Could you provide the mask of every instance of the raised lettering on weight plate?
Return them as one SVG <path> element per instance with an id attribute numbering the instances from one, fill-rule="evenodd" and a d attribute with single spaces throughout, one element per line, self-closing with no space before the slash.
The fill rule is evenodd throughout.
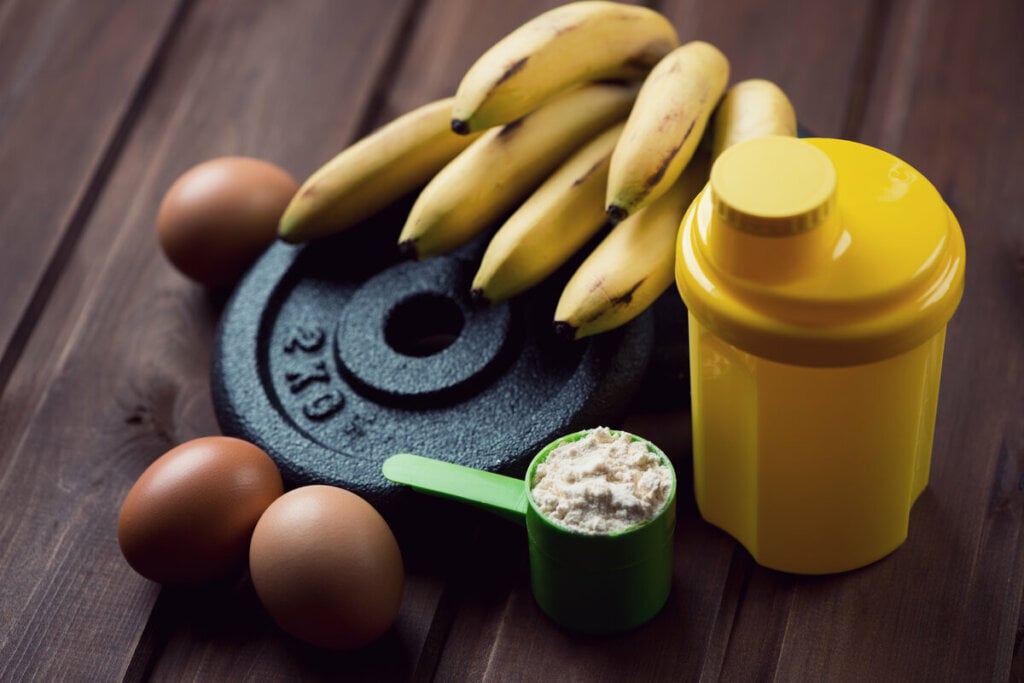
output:
<path id="1" fill-rule="evenodd" d="M 327 361 L 323 357 L 325 353 L 327 336 L 320 326 L 308 326 L 296 325 L 287 330 L 281 348 L 285 355 L 283 360 L 286 367 L 284 378 L 291 393 L 295 395 L 302 395 L 302 413 L 308 419 L 316 421 L 326 420 L 344 407 L 346 399 L 341 391 L 331 386 L 333 380 Z"/>
<path id="2" fill-rule="evenodd" d="M 306 403 L 303 408 L 303 412 L 306 417 L 313 420 L 321 421 L 332 415 L 341 409 L 344 405 L 344 397 L 338 390 L 331 390 Z"/>
<path id="3" fill-rule="evenodd" d="M 284 343 L 283 348 L 285 353 L 292 354 L 299 350 L 308 353 L 312 353 L 317 351 L 323 346 L 325 339 L 325 334 L 322 328 L 318 327 L 297 326 L 290 329 Z"/>
<path id="4" fill-rule="evenodd" d="M 296 394 L 312 384 L 317 383 L 329 383 L 331 378 L 324 361 L 320 360 L 304 368 L 290 371 L 285 373 L 285 378 L 292 393 Z"/>

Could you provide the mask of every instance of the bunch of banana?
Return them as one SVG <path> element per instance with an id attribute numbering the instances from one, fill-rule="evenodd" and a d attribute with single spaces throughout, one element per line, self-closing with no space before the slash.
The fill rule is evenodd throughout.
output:
<path id="1" fill-rule="evenodd" d="M 651 203 L 614 227 L 587 257 L 568 281 L 557 304 L 554 317 L 556 334 L 563 338 L 578 339 L 616 328 L 632 320 L 648 308 L 674 282 L 675 240 L 682 218 L 690 204 L 706 183 L 709 169 L 707 154 L 699 150 L 672 186 Z"/>
<path id="2" fill-rule="evenodd" d="M 420 259 L 446 253 L 460 246 L 491 225 L 499 217 L 512 208 L 543 181 L 561 162 L 580 146 L 609 126 L 626 118 L 639 87 L 635 84 L 597 83 L 578 87 L 562 93 L 515 122 L 488 130 L 434 176 L 418 197 L 399 236 L 400 248 L 406 253 Z"/>
<path id="3" fill-rule="evenodd" d="M 675 244 L 680 223 L 687 208 L 706 183 L 711 161 L 729 146 L 747 139 L 768 135 L 796 135 L 796 119 L 792 105 L 783 91 L 771 81 L 752 79 L 739 82 L 729 88 L 714 115 L 712 157 L 699 150 L 670 189 L 650 204 L 614 227 L 577 269 L 565 287 L 556 308 L 555 328 L 560 336 L 578 339 L 618 327 L 633 319 L 649 307 L 673 283 Z"/>
<path id="4" fill-rule="evenodd" d="M 678 45 L 676 31 L 664 16 L 648 8 L 603 0 L 584 0 L 557 7 L 523 24 L 480 57 L 463 78 L 455 97 L 433 102 L 403 116 L 337 155 L 305 181 L 280 221 L 279 236 L 286 241 L 301 242 L 346 229 L 432 179 L 399 238 L 404 250 L 420 258 L 450 251 L 485 228 L 489 222 L 514 206 L 569 154 L 611 124 L 626 118 L 641 81 L 659 59 Z"/>
<path id="5" fill-rule="evenodd" d="M 714 46 L 696 40 L 672 51 L 657 64 L 645 80 L 625 125 L 616 127 L 578 153 L 533 194 L 493 236 L 473 282 L 473 297 L 493 303 L 510 297 L 540 282 L 564 263 L 611 218 L 624 217 L 604 208 L 606 195 L 614 189 L 612 176 L 617 160 L 619 185 L 628 189 L 639 184 L 629 182 L 639 177 L 641 188 L 626 205 L 633 211 L 650 204 L 650 209 L 611 234 L 583 274 L 608 268 L 606 283 L 587 283 L 584 293 L 576 291 L 584 280 L 579 278 L 563 297 L 564 305 L 556 311 L 556 328 L 565 336 L 584 336 L 622 324 L 646 308 L 672 282 L 675 245 L 671 243 L 684 211 L 707 179 L 707 164 L 690 162 L 728 79 L 728 61 Z M 634 278 L 626 287 L 614 280 L 622 275 Z"/>
<path id="6" fill-rule="evenodd" d="M 472 283 L 473 299 L 494 303 L 507 299 L 537 284 L 557 269 L 606 224 L 607 220 L 602 204 L 606 185 L 609 159 L 625 124 L 618 124 L 597 137 L 577 152 L 551 175 L 496 232 L 491 239 Z"/>
<path id="7" fill-rule="evenodd" d="M 792 106 L 777 85 L 761 80 L 744 81 L 727 90 L 730 63 L 716 47 L 698 40 L 679 46 L 677 34 L 665 17 L 645 7 L 602 0 L 581 0 L 550 10 L 513 31 L 481 56 L 466 73 L 453 97 L 424 106 L 401 117 L 338 155 L 305 182 L 280 220 L 281 238 L 300 242 L 348 228 L 416 188 L 422 188 L 399 236 L 399 249 L 419 259 L 449 252 L 486 230 L 502 215 L 512 214 L 493 234 L 472 284 L 474 298 L 493 303 L 512 297 L 547 278 L 602 229 L 615 225 L 565 286 L 555 314 L 556 327 L 563 335 L 580 338 L 621 325 L 645 310 L 672 282 L 676 233 L 683 213 L 706 181 L 710 162 L 727 146 L 756 135 L 796 133 Z M 713 150 L 697 149 L 713 116 Z"/>

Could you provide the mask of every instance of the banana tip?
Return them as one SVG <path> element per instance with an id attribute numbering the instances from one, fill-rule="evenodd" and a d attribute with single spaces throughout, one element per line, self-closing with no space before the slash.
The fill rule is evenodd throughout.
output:
<path id="1" fill-rule="evenodd" d="M 470 302 L 473 307 L 480 309 L 488 307 L 491 303 L 485 294 L 482 288 L 473 288 L 470 292 Z"/>
<path id="2" fill-rule="evenodd" d="M 451 127 L 452 131 L 459 135 L 468 135 L 471 131 L 468 121 L 462 119 L 454 118 L 451 121 Z"/>
<path id="3" fill-rule="evenodd" d="M 577 329 L 569 323 L 564 321 L 555 321 L 553 327 L 553 331 L 556 337 L 566 342 L 575 341 Z"/>
<path id="4" fill-rule="evenodd" d="M 614 225 L 626 219 L 629 215 L 627 210 L 617 205 L 612 204 L 607 207 L 606 212 L 610 220 Z"/>
<path id="5" fill-rule="evenodd" d="M 410 260 L 418 260 L 418 255 L 415 244 L 415 240 L 406 240 L 398 243 L 398 253 L 403 259 Z"/>
<path id="6" fill-rule="evenodd" d="M 285 243 L 294 244 L 301 242 L 302 240 L 298 238 L 295 230 L 282 226 L 277 230 L 277 238 Z"/>

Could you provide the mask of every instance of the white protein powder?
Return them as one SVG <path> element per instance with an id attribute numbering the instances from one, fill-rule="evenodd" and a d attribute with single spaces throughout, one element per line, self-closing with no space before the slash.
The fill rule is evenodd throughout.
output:
<path id="1" fill-rule="evenodd" d="M 580 440 L 564 443 L 552 450 L 544 462 L 537 465 L 530 493 L 538 510 L 546 517 L 564 527 L 587 534 L 605 534 L 626 528 L 655 516 L 667 502 L 672 488 L 672 472 L 655 453 L 650 452 L 644 441 L 633 441 L 629 434 L 613 435 L 607 428 L 599 427 Z"/>

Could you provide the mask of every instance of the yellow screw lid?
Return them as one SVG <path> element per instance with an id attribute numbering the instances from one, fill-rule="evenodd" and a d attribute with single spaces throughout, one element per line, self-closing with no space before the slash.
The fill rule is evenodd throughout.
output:
<path id="1" fill-rule="evenodd" d="M 714 164 L 709 183 L 693 202 L 681 225 L 676 263 L 676 283 L 689 310 L 706 328 L 740 349 L 765 358 L 798 365 L 823 366 L 850 365 L 888 358 L 923 342 L 947 324 L 962 296 L 965 258 L 963 236 L 958 223 L 933 185 L 910 165 L 881 150 L 852 141 L 772 137 L 745 141 L 725 151 Z"/>
<path id="2" fill-rule="evenodd" d="M 792 137 L 771 136 L 752 139 L 748 144 L 736 145 L 726 150 L 715 163 L 710 178 L 715 215 L 729 225 L 746 233 L 765 236 L 781 236 L 801 233 L 814 228 L 827 219 L 835 204 L 836 174 L 834 166 L 828 156 L 818 148 Z"/>

